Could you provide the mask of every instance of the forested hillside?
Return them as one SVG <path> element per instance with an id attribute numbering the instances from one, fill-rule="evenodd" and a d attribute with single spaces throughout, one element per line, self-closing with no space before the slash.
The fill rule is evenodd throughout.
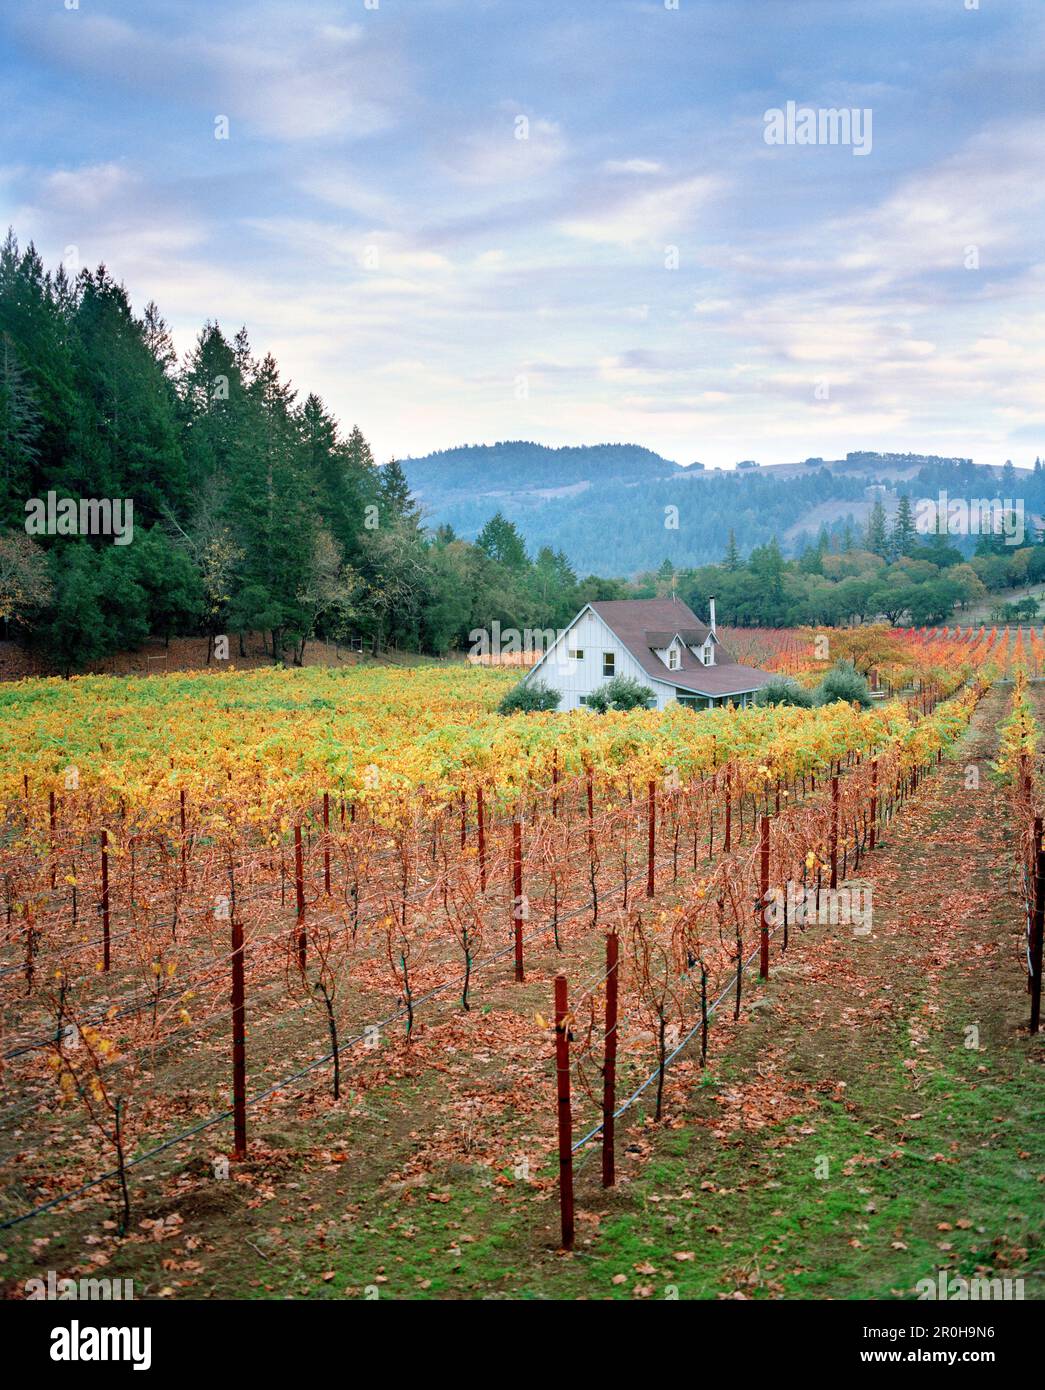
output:
<path id="1" fill-rule="evenodd" d="M 0 250 L 0 610 L 5 634 L 31 642 L 57 669 L 68 673 L 158 634 L 264 632 L 274 660 L 298 660 L 311 635 L 358 636 L 438 653 L 467 641 L 469 630 L 492 622 L 564 623 L 582 594 L 564 556 L 541 551 L 533 563 L 494 527 L 484 548 L 456 540 L 449 529 L 426 535 L 397 462 L 377 464 L 359 428 L 344 431 L 317 396 L 288 383 L 271 354 L 256 355 L 243 328 L 231 336 L 214 322 L 204 325 L 188 358 L 179 362 L 159 307 L 150 302 L 139 315 L 104 266 L 69 279 L 63 268 L 47 271 L 33 246 L 21 250 L 11 232 Z M 26 534 L 26 503 L 48 496 L 130 500 L 133 504 L 133 544 L 113 544 L 111 535 Z"/>
<path id="2" fill-rule="evenodd" d="M 470 446 L 403 461 L 404 472 L 429 524 L 451 524 L 463 537 L 476 537 L 495 507 L 518 526 L 529 546 L 563 549 L 577 568 L 603 575 L 633 575 L 668 561 L 677 566 L 708 564 L 722 557 L 729 528 L 743 554 L 776 538 L 786 553 L 797 554 L 824 529 L 839 542 L 868 524 L 876 492 L 884 490 L 887 513 L 894 515 L 900 496 L 935 496 L 943 488 L 953 496 L 1023 498 L 1028 514 L 1045 512 L 1045 486 L 1040 469 L 987 469 L 968 460 L 855 452 L 840 460 L 809 459 L 797 465 L 738 467 L 736 471 L 683 467 L 633 444 L 554 449 L 528 442 L 512 441 L 489 446 Z M 968 556 L 975 546 L 972 541 L 959 545 Z"/>
<path id="3" fill-rule="evenodd" d="M 55 670 L 68 674 L 153 637 L 227 634 L 233 661 L 246 633 L 262 633 L 273 661 L 299 662 L 311 637 L 356 637 L 436 654 L 468 649 L 475 629 L 563 627 L 587 600 L 677 592 L 701 610 L 716 591 L 722 622 L 770 625 L 888 617 L 892 621 L 944 621 L 968 604 L 1045 578 L 1045 553 L 1032 526 L 1021 547 L 991 537 L 927 544 L 915 534 L 908 492 L 950 486 L 1016 495 L 1016 470 L 975 470 L 970 463 L 901 459 L 898 469 L 909 480 L 885 504 L 866 502 L 868 474 L 880 461 L 853 455 L 848 465 L 725 473 L 682 468 L 630 445 L 553 450 L 530 444 L 468 448 L 408 465 L 376 462 L 359 427 L 344 430 L 319 397 L 285 380 L 273 355 L 255 353 L 244 328 L 231 335 L 214 322 L 203 325 L 192 350 L 179 361 L 159 307 L 151 302 L 138 314 L 105 266 L 70 279 L 9 235 L 0 250 L 0 613 L 4 635 L 28 644 Z M 133 533 L 117 544 L 112 534 L 27 527 L 27 504 L 43 512 L 48 498 L 125 500 L 133 506 Z M 829 494 L 863 510 L 865 525 L 840 516 L 789 554 L 777 537 Z M 1018 475 L 1028 509 L 1045 510 L 1045 481 L 1039 465 Z M 1039 610 L 1031 596 L 1013 617 L 1034 617 Z"/>

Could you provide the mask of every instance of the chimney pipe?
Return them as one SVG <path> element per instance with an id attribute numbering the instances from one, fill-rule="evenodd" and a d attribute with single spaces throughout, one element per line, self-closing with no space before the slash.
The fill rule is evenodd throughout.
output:
<path id="1" fill-rule="evenodd" d="M 717 636 L 716 629 L 716 604 L 714 596 L 709 596 L 709 616 L 710 620 L 709 624 L 711 632 Z"/>

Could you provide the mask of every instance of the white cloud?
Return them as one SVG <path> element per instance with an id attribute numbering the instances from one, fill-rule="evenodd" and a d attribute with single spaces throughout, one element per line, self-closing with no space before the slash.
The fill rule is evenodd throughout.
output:
<path id="1" fill-rule="evenodd" d="M 139 181 L 122 166 L 112 162 L 54 171 L 43 178 L 40 188 L 42 198 L 52 209 L 75 212 L 93 212 L 108 206 L 117 198 L 125 194 Z"/>
<path id="2" fill-rule="evenodd" d="M 963 270 L 967 247 L 979 250 L 982 272 L 990 273 L 1002 260 L 1025 254 L 1030 247 L 1040 244 L 1042 214 L 1045 209 L 1045 186 L 1027 173 L 1039 165 L 1045 140 L 1045 120 L 1038 119 L 988 126 L 950 157 L 933 168 L 907 176 L 877 208 L 867 215 L 851 215 L 834 223 L 828 232 L 833 244 L 844 247 L 835 258 L 840 269 L 878 272 L 887 281 L 935 270 Z"/>
<path id="3" fill-rule="evenodd" d="M 606 172 L 614 174 L 654 174 L 660 172 L 664 166 L 658 161 L 636 158 L 621 160 L 611 159 L 605 161 L 602 166 Z"/>
<path id="4" fill-rule="evenodd" d="M 559 124 L 547 119 L 527 116 L 524 111 L 504 110 L 494 126 L 447 142 L 439 155 L 441 164 L 454 177 L 468 184 L 515 186 L 539 179 L 556 168 L 566 156 L 567 145 Z"/>
<path id="5" fill-rule="evenodd" d="M 606 200 L 601 206 L 566 218 L 560 224 L 562 230 L 570 236 L 589 241 L 628 246 L 638 243 L 662 244 L 691 225 L 696 215 L 711 199 L 722 191 L 722 182 L 714 176 L 700 176 L 665 184 L 638 194 Z"/>
<path id="6" fill-rule="evenodd" d="M 67 14 L 59 13 L 25 28 L 25 38 L 68 69 L 137 90 L 160 91 L 209 115 L 228 115 L 235 139 L 237 120 L 252 132 L 287 142 L 333 137 L 358 138 L 391 126 L 409 90 L 407 65 L 379 27 L 329 22 L 338 12 L 326 4 L 296 4 L 292 7 L 268 3 L 237 12 L 211 11 L 205 24 L 172 34 L 101 15 L 80 12 L 71 23 Z"/>

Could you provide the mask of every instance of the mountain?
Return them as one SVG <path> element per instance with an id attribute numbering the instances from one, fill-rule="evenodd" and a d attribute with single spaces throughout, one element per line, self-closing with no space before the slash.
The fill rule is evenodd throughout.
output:
<path id="1" fill-rule="evenodd" d="M 429 525 L 450 524 L 461 537 L 472 540 L 497 510 L 517 524 L 532 554 L 543 545 L 565 552 L 577 572 L 624 576 L 658 567 L 666 558 L 678 567 L 721 560 L 731 528 L 742 553 L 775 537 L 785 551 L 794 552 L 826 526 L 831 533 L 864 524 L 877 494 L 891 514 L 901 492 L 933 496 L 943 486 L 954 496 L 994 494 L 1005 471 L 976 465 L 969 459 L 856 451 L 839 460 L 809 459 L 797 463 L 762 466 L 748 459 L 732 470 L 708 469 L 697 463 L 683 466 L 635 444 L 553 448 L 525 441 L 508 441 L 492 445 L 466 446 L 402 461 L 404 472 Z M 1037 480 L 1040 475 L 1019 469 L 1018 477 Z"/>

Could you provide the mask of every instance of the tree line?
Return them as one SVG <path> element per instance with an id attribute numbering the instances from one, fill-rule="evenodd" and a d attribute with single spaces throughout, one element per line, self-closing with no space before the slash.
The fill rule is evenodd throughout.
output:
<path id="1" fill-rule="evenodd" d="M 204 324 L 190 353 L 179 361 L 167 325 L 154 302 L 136 315 L 125 291 L 102 266 L 70 278 L 63 266 L 48 271 L 32 244 L 22 250 L 11 231 L 0 248 L 0 612 L 5 634 L 32 645 L 57 670 L 68 673 L 154 638 L 227 635 L 240 655 L 248 634 L 262 634 L 271 660 L 300 663 L 310 640 L 357 638 L 439 655 L 467 649 L 477 628 L 559 629 L 588 601 L 676 592 L 703 615 L 710 594 L 717 594 L 721 621 L 752 625 L 859 621 L 883 614 L 893 621 L 937 622 L 978 596 L 1045 576 L 1045 547 L 1004 548 L 989 538 L 969 561 L 943 537 L 925 545 L 914 533 L 904 498 L 891 534 L 877 506 L 865 534 L 851 527 L 785 561 L 774 539 L 741 558 L 732 536 L 722 564 L 678 568 L 673 560 L 632 580 L 578 575 L 563 549 L 544 545 L 531 555 L 517 526 L 497 512 L 470 543 L 447 525 L 428 527 L 397 461 L 378 463 L 358 426 L 345 432 L 316 393 L 300 395 L 282 375 L 273 355 L 255 353 L 243 328 L 230 337 L 216 322 Z M 59 498 L 133 500 L 133 535 L 130 544 L 114 544 L 111 535 L 26 533 L 27 503 L 42 515 L 50 494 Z"/>
<path id="2" fill-rule="evenodd" d="M 309 640 L 353 638 L 439 654 L 467 645 L 470 631 L 492 625 L 561 626 L 602 581 L 579 581 L 562 552 L 543 548 L 532 560 L 496 517 L 474 544 L 459 539 L 450 527 L 427 529 L 398 462 L 378 463 L 358 426 L 345 433 L 317 394 L 298 395 L 271 354 L 256 355 L 243 328 L 231 337 L 216 323 L 206 323 L 186 358 L 178 360 L 167 325 L 154 302 L 136 315 L 124 290 L 102 266 L 70 278 L 63 266 L 47 271 L 33 245 L 21 250 L 12 231 L 0 248 L 0 612 L 6 635 L 28 642 L 60 672 L 76 670 L 152 637 L 228 634 L 240 654 L 247 634 L 261 633 L 273 661 L 301 662 Z M 115 545 L 108 535 L 26 534 L 26 504 L 51 494 L 72 499 L 133 499 L 133 542 Z"/>

